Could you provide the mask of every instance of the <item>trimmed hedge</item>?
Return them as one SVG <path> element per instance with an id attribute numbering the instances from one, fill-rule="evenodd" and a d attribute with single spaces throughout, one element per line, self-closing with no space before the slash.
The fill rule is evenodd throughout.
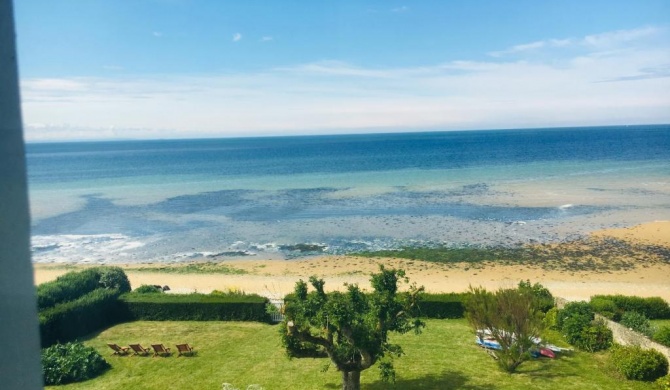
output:
<path id="1" fill-rule="evenodd" d="M 100 274 L 97 268 L 92 268 L 77 272 L 70 272 L 65 274 L 50 282 L 43 283 L 37 286 L 37 296 L 38 310 L 43 310 L 64 302 L 74 300 L 99 288 Z"/>
<path id="2" fill-rule="evenodd" d="M 466 295 L 465 293 L 453 293 L 449 294 L 423 294 L 419 302 L 419 312 L 421 317 L 426 318 L 435 318 L 440 319 L 447 318 L 451 319 L 458 318 L 463 318 L 465 310 L 464 302 Z"/>
<path id="3" fill-rule="evenodd" d="M 37 294 L 38 310 L 41 311 L 55 306 L 62 303 L 75 300 L 99 288 L 115 289 L 122 293 L 130 291 L 130 284 L 123 270 L 119 267 L 105 267 L 90 268 L 80 271 L 69 272 L 50 282 L 43 283 L 37 286 Z"/>
<path id="4" fill-rule="evenodd" d="M 176 321 L 250 321 L 270 322 L 270 319 L 265 307 L 269 302 L 266 298 L 256 295 L 235 295 L 175 294 L 143 294 L 130 293 L 121 296 L 119 300 L 119 316 L 129 320 Z"/>
<path id="5" fill-rule="evenodd" d="M 78 299 L 60 304 L 40 312 L 39 316 L 41 343 L 44 348 L 56 343 L 69 341 L 116 323 L 120 322 L 124 319 L 119 317 L 117 299 L 120 294 L 117 290 L 111 290 L 103 288 L 99 288 L 85 295 Z"/>
<path id="6" fill-rule="evenodd" d="M 636 312 L 645 316 L 649 319 L 670 319 L 670 305 L 666 301 L 659 297 L 654 297 L 644 298 L 635 296 L 613 295 L 596 295 L 591 298 L 591 304 L 594 310 L 609 318 L 613 318 L 620 317 L 625 312 Z M 610 301 L 616 306 L 616 312 L 611 313 L 611 305 L 606 301 Z M 604 309 L 604 305 L 607 305 L 607 310 Z"/>

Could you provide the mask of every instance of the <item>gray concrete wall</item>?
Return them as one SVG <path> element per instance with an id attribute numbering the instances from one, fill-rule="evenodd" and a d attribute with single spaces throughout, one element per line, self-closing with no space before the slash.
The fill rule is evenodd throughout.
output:
<path id="1" fill-rule="evenodd" d="M 644 349 L 654 349 L 665 355 L 668 360 L 670 360 L 670 348 L 664 346 L 649 339 L 643 335 L 628 328 L 620 324 L 610 320 L 600 315 L 596 314 L 596 318 L 603 319 L 608 327 L 613 333 L 613 337 L 615 342 L 622 345 L 637 345 Z"/>

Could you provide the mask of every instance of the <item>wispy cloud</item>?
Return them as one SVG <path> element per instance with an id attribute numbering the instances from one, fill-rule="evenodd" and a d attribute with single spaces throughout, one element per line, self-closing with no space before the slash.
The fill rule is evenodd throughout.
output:
<path id="1" fill-rule="evenodd" d="M 271 36 L 265 36 L 261 37 L 260 41 L 263 42 L 267 42 L 272 41 L 275 39 Z"/>
<path id="2" fill-rule="evenodd" d="M 242 38 L 242 34 L 240 33 L 235 33 L 234 35 L 233 33 L 232 41 L 235 42 L 239 42 Z"/>
<path id="3" fill-rule="evenodd" d="M 578 48 L 590 50 L 596 49 L 600 50 L 604 50 L 630 43 L 634 41 L 653 36 L 664 32 L 664 29 L 656 27 L 644 27 L 640 28 L 627 30 L 620 30 L 591 35 L 579 38 L 550 39 L 515 45 L 503 50 L 487 53 L 493 57 L 500 57 L 543 49 L 560 48 Z"/>
<path id="4" fill-rule="evenodd" d="M 153 30 L 152 35 L 155 37 L 159 38 L 163 36 L 163 33 L 158 31 L 154 31 Z"/>
<path id="5" fill-rule="evenodd" d="M 406 12 L 410 9 L 409 8 L 408 6 L 399 6 L 401 7 L 396 7 L 391 9 L 391 12 L 397 13 L 401 13 Z"/>
<path id="6" fill-rule="evenodd" d="M 366 67 L 342 61 L 321 61 L 280 68 L 243 72 L 194 76 L 164 75 L 151 77 L 67 78 L 24 79 L 21 84 L 27 140 L 109 137 L 138 138 L 220 136 L 356 131 L 387 131 L 395 129 L 468 129 L 670 122 L 670 42 L 661 35 L 660 44 L 649 45 L 645 40 L 667 32 L 651 30 L 631 33 L 614 32 L 567 40 L 544 40 L 513 46 L 524 58 L 491 57 L 488 61 L 464 60 L 410 67 Z M 565 46 L 579 46 L 579 50 L 566 57 Z M 531 56 L 541 50 L 543 55 Z"/>

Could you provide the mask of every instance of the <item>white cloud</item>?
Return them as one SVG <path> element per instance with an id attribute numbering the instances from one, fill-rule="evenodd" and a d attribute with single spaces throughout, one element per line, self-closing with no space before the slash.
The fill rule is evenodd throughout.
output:
<path id="1" fill-rule="evenodd" d="M 281 68 L 247 72 L 193 76 L 167 75 L 147 77 L 28 79 L 21 83 L 27 140 L 113 138 L 149 138 L 284 134 L 405 129 L 472 129 L 670 122 L 670 48 L 667 39 L 659 45 L 634 44 L 643 38 L 628 39 L 622 34 L 601 34 L 600 38 L 546 41 L 542 45 L 516 45 L 529 57 L 522 60 L 458 61 L 414 67 L 378 68 L 363 67 L 340 61 L 322 61 Z M 581 51 L 565 59 L 561 46 L 579 46 Z M 543 56 L 529 56 L 537 50 L 543 50 Z M 562 52 L 551 57 L 552 48 Z"/>
<path id="2" fill-rule="evenodd" d="M 151 34 L 155 37 L 159 38 L 163 36 L 163 33 L 161 32 L 156 31 L 152 32 L 153 33 Z"/>
<path id="3" fill-rule="evenodd" d="M 275 39 L 271 36 L 264 36 L 259 40 L 262 42 L 267 42 L 272 41 Z"/>
<path id="4" fill-rule="evenodd" d="M 233 36 L 232 41 L 235 42 L 239 42 L 242 38 L 242 34 L 240 33 L 237 33 L 233 34 Z"/>

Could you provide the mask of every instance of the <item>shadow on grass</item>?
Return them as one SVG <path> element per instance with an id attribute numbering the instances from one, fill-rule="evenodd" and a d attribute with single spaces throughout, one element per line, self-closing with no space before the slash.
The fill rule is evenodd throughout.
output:
<path id="1" fill-rule="evenodd" d="M 461 373 L 454 371 L 445 371 L 435 375 L 428 375 L 420 378 L 408 379 L 398 378 L 395 384 L 390 383 L 379 380 L 371 384 L 365 384 L 361 385 L 361 389 L 372 390 L 397 389 L 434 389 L 438 390 L 451 389 L 476 390 L 492 390 L 496 388 L 492 385 L 481 385 L 469 384 L 469 378 Z M 341 389 L 342 385 L 329 383 L 324 386 L 324 388 L 331 389 Z"/>

